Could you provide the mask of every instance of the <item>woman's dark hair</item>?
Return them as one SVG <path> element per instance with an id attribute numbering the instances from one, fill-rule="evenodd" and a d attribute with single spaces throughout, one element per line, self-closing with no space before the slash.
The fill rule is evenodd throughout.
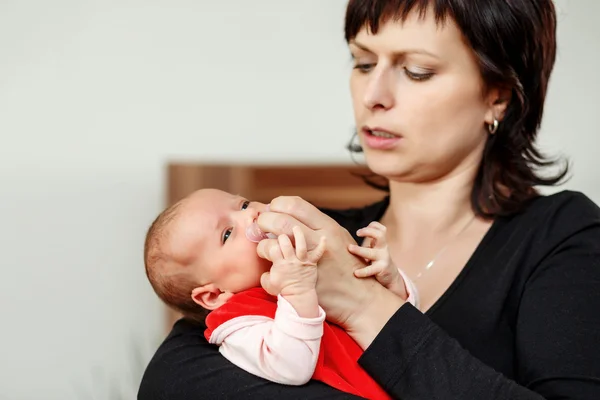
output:
<path id="1" fill-rule="evenodd" d="M 347 9 L 345 23 L 345 39 L 349 43 L 364 26 L 375 35 L 382 24 L 389 20 L 405 20 L 410 12 L 416 10 L 423 17 L 428 10 L 434 11 L 437 23 L 443 23 L 449 17 L 453 19 L 461 31 L 465 40 L 471 47 L 478 61 L 483 80 L 488 87 L 507 88 L 511 90 L 511 99 L 497 131 L 494 135 L 489 135 L 471 197 L 473 208 L 478 215 L 489 218 L 519 212 L 532 199 L 539 195 L 535 187 L 539 185 L 557 185 L 568 173 L 568 162 L 554 175 L 542 176 L 539 172 L 542 168 L 555 165 L 558 160 L 549 160 L 535 147 L 535 141 L 541 121 L 548 84 L 555 60 L 556 48 L 556 14 L 552 0 L 350 0 Z M 387 190 L 387 182 L 383 185 L 366 176 L 367 183 Z M 351 151 L 362 151 L 361 147 L 351 143 L 348 147 Z"/>

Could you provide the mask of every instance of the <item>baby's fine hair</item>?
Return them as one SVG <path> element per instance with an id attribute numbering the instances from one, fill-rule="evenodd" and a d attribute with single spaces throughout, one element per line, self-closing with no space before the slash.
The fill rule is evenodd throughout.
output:
<path id="1" fill-rule="evenodd" d="M 144 245 L 144 260 L 146 275 L 154 291 L 164 303 L 187 318 L 196 322 L 203 322 L 208 312 L 192 300 L 191 294 L 192 290 L 199 285 L 184 268 L 178 268 L 174 267 L 172 271 L 168 271 L 169 263 L 175 264 L 171 256 L 164 251 L 165 242 L 169 239 L 171 223 L 178 217 L 183 200 L 163 210 L 152 223 L 147 232 Z"/>

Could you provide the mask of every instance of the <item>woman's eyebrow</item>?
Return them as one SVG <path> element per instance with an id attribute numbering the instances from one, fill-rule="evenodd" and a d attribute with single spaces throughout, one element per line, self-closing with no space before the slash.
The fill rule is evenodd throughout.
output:
<path id="1" fill-rule="evenodd" d="M 415 48 L 417 49 L 406 49 L 399 51 L 395 51 L 391 53 L 394 58 L 402 56 L 408 54 L 421 54 L 429 56 L 437 59 L 441 58 L 439 56 L 427 50 L 421 49 Z M 375 55 L 375 52 L 365 45 L 360 43 L 355 40 L 353 40 L 348 43 L 357 47 L 361 50 Z"/>

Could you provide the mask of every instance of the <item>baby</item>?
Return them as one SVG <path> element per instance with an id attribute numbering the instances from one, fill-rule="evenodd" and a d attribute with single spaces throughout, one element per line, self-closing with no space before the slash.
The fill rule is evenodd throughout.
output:
<path id="1" fill-rule="evenodd" d="M 256 253 L 257 242 L 267 236 L 257 229 L 256 218 L 268 209 L 267 205 L 214 189 L 203 189 L 195 192 L 160 214 L 150 228 L 146 237 L 144 256 L 147 275 L 155 291 L 163 301 L 189 318 L 201 320 L 207 311 L 205 336 L 209 342 L 218 345 L 221 353 L 234 364 L 253 374 L 278 383 L 300 386 L 313 378 L 344 391 L 371 399 L 388 398 L 384 391 L 356 363 L 363 351 L 339 326 L 325 322 L 325 312 L 319 305 L 315 287 L 317 279 L 317 265 L 326 248 L 324 237 L 316 248 L 308 250 L 304 235 L 299 227 L 293 228 L 293 242 L 285 235 L 278 236 L 279 252 L 271 255 L 272 262 L 260 258 Z M 401 298 L 417 306 L 417 291 L 413 284 L 391 261 L 387 250 L 384 225 L 374 222 L 356 233 L 365 238 L 363 246 L 351 245 L 347 250 L 363 259 L 371 253 L 370 265 L 353 272 L 357 278 L 372 276 Z M 262 286 L 268 287 L 271 293 L 267 293 Z"/>

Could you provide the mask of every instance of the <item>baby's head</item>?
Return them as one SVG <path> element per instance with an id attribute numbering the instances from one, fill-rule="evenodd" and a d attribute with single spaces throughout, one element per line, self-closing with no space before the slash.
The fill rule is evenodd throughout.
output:
<path id="1" fill-rule="evenodd" d="M 260 285 L 260 276 L 270 269 L 271 263 L 259 257 L 256 252 L 257 244 L 246 237 L 246 231 L 254 222 L 260 213 L 266 210 L 266 204 L 248 201 L 244 198 L 214 189 L 203 189 L 195 192 L 162 212 L 151 225 L 146 236 L 144 251 L 144 259 L 147 276 L 155 292 L 165 303 L 191 319 L 202 320 L 208 310 L 213 310 L 226 302 L 233 294 Z"/>

